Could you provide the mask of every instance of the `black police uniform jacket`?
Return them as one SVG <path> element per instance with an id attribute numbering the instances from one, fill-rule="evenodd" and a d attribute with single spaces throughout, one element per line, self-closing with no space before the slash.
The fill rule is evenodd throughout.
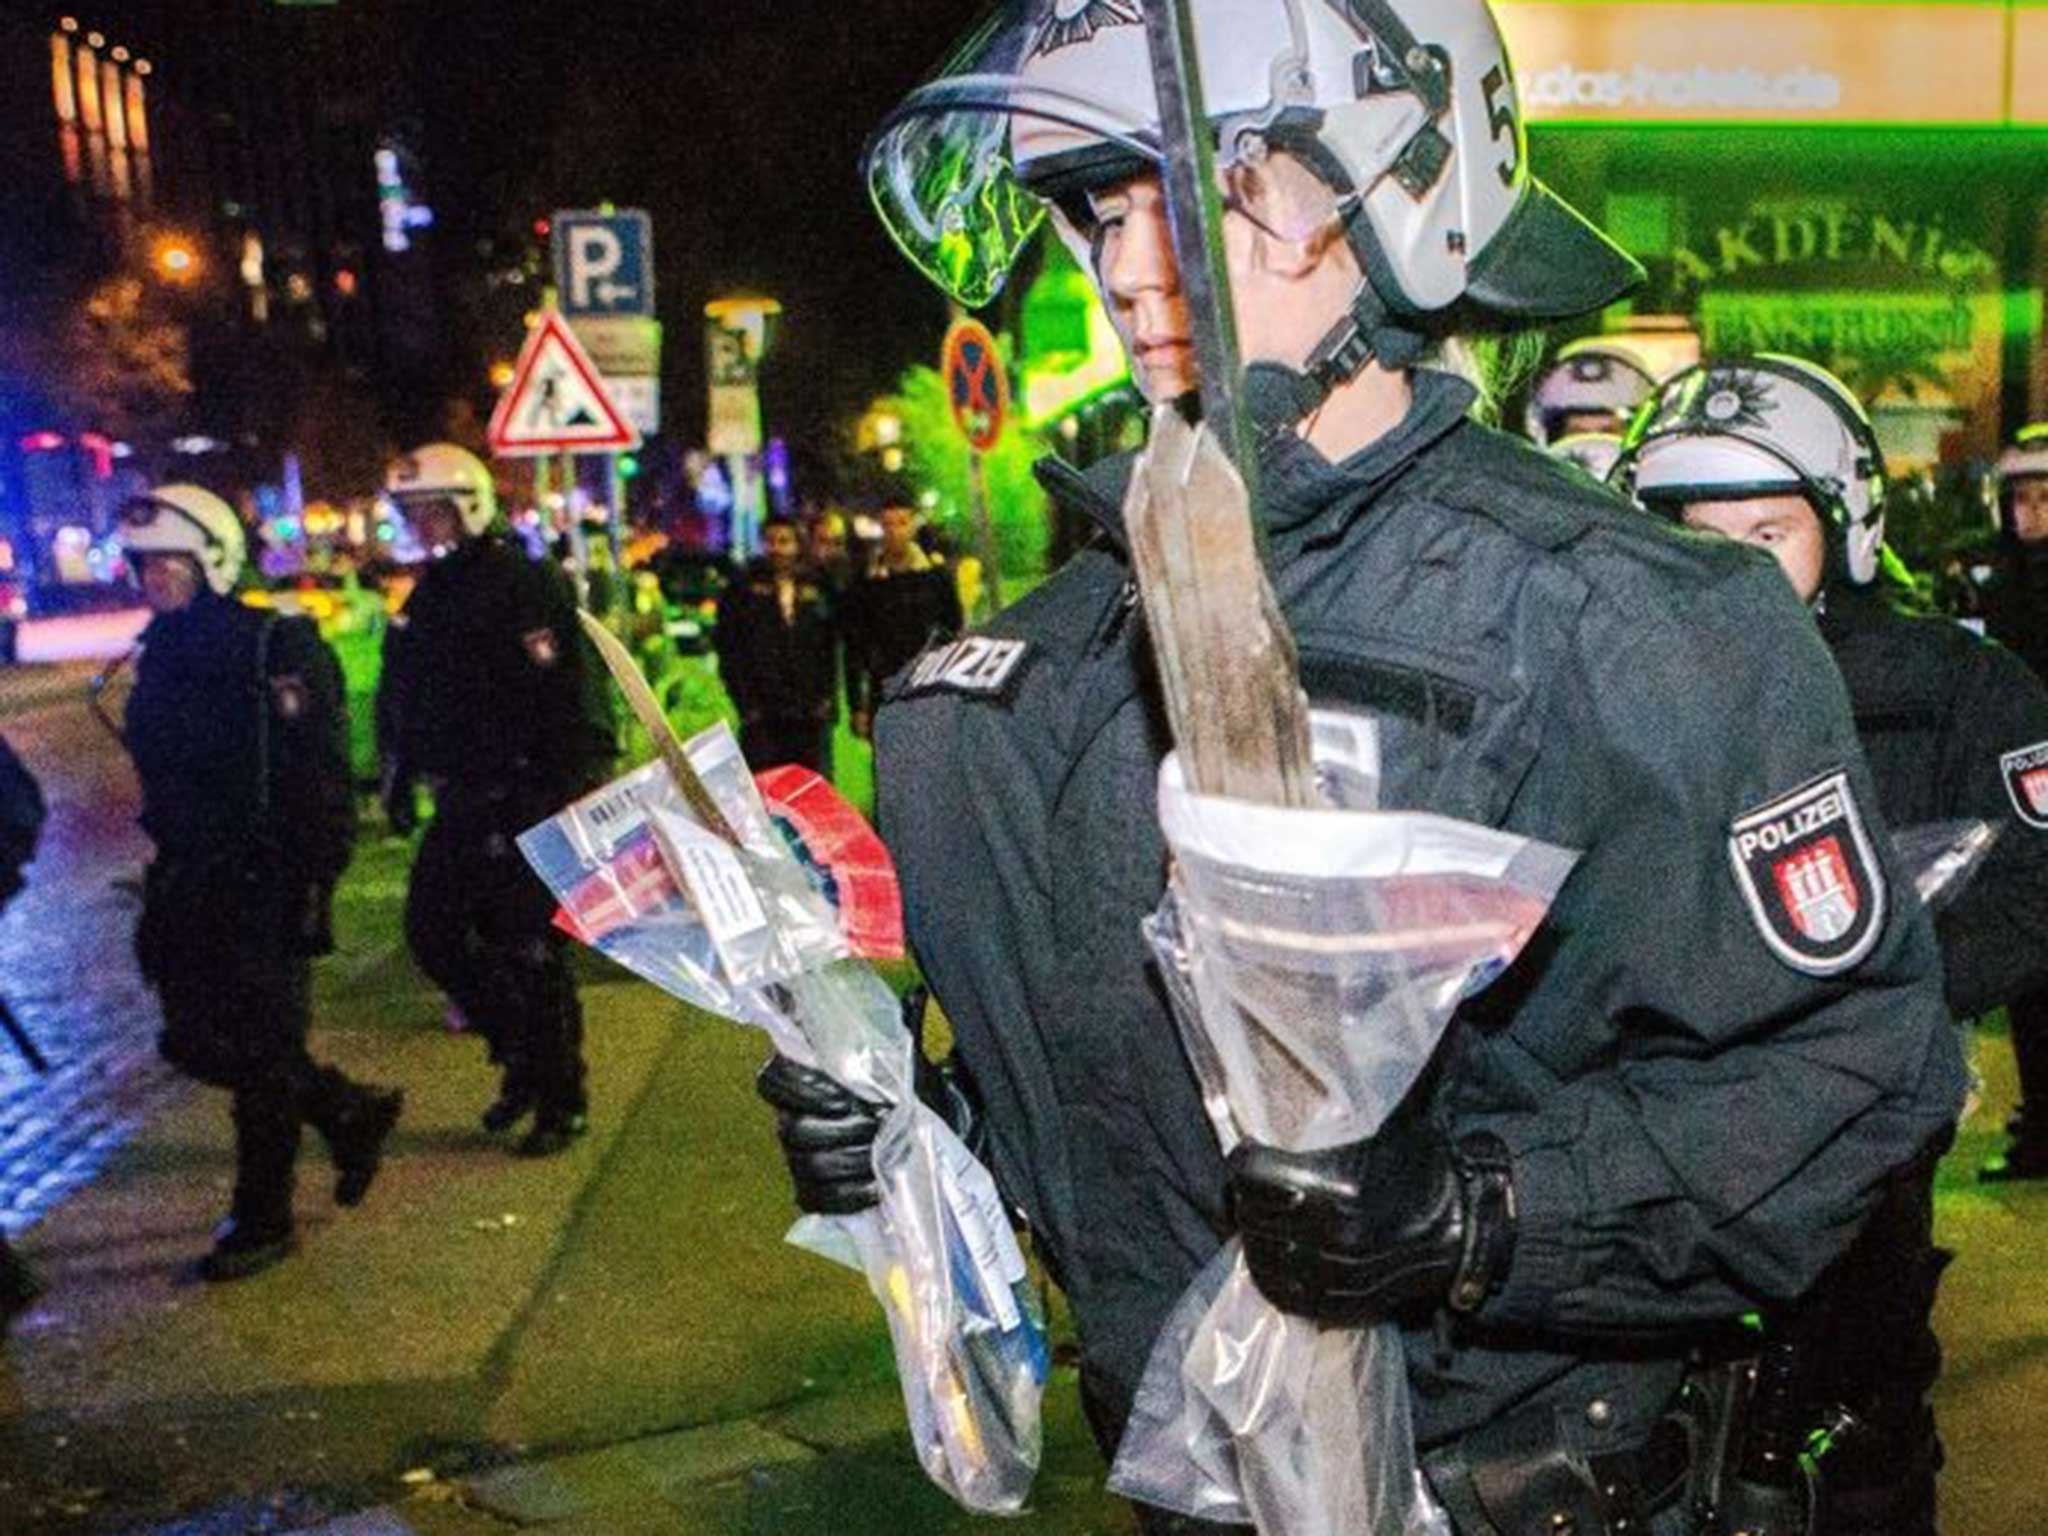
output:
<path id="1" fill-rule="evenodd" d="M 1882 1176 L 1952 1122 L 1965 1081 L 1926 914 L 1896 877 L 1839 678 L 1811 621 L 1767 558 L 1655 525 L 1568 467 L 1465 419 L 1472 392 L 1451 376 L 1418 370 L 1414 408 L 1394 432 L 1336 469 L 1301 447 L 1267 471 L 1264 503 L 1279 599 L 1297 638 L 1311 702 L 1380 714 L 1384 805 L 1458 816 L 1584 851 L 1523 959 L 1454 1023 L 1434 1107 L 1456 1135 L 1490 1129 L 1512 1153 L 1520 1232 L 1505 1284 L 1446 1341 L 1424 1325 L 1408 1335 L 1417 1435 L 1428 1448 L 1523 1403 L 1552 1402 L 1577 1449 L 1593 1455 L 1639 1442 L 1680 1380 L 1683 1332 L 1804 1291 L 1852 1238 Z M 1165 1315 L 1228 1233 L 1223 1164 L 1139 928 L 1165 885 L 1154 785 L 1166 738 L 1119 529 L 1124 463 L 1088 480 L 1058 467 L 1045 477 L 1055 496 L 1092 514 L 1105 534 L 985 630 L 1016 645 L 923 659 L 894 680 L 879 722 L 879 826 L 899 862 L 911 939 L 986 1106 L 997 1179 L 1026 1213 L 1073 1307 L 1098 1434 L 1115 1435 Z M 1786 960 L 1733 857 L 1733 824 L 1779 805 L 1841 809 L 1846 794 L 1869 836 L 1859 911 L 1880 917 L 1857 964 L 1822 977 Z"/>
<path id="2" fill-rule="evenodd" d="M 830 717 L 836 701 L 838 682 L 838 632 L 830 601 L 816 574 L 802 569 L 792 574 L 793 598 L 791 615 L 784 617 L 773 570 L 766 560 L 757 560 L 720 595 L 714 637 L 721 681 L 742 718 L 819 721 Z"/>
<path id="3" fill-rule="evenodd" d="M 209 950 L 326 949 L 325 896 L 349 863 L 356 825 L 345 698 L 339 663 L 310 620 L 266 613 L 206 592 L 181 612 L 154 617 L 141 635 L 135 685 L 124 716 L 124 737 L 136 767 L 142 794 L 141 825 L 156 847 L 138 944 L 148 971 L 157 959 L 183 954 L 203 963 Z"/>
<path id="4" fill-rule="evenodd" d="M 1828 592 L 1819 625 L 1847 684 L 1855 724 L 1869 762 L 1882 812 L 1894 830 L 1959 819 L 1982 819 L 1998 831 L 1998 840 L 1972 882 L 1936 919 L 1950 1007 L 1959 1017 L 1972 1017 L 2048 982 L 2048 727 L 2048 688 L 2008 649 L 1985 641 L 1948 618 L 1899 613 L 1881 591 L 1837 587 Z"/>
<path id="5" fill-rule="evenodd" d="M 381 749 L 395 759 L 402 773 L 444 778 L 460 791 L 509 796 L 517 816 L 544 814 L 589 786 L 616 751 L 608 681 L 580 629 L 572 584 L 552 562 L 535 561 L 503 535 L 467 538 L 446 556 L 427 566 L 387 635 L 378 704 Z"/>
<path id="6" fill-rule="evenodd" d="M 2001 539 L 1997 574 L 1982 596 L 1988 634 L 2015 652 L 2040 677 L 2048 681 L 2048 548 L 2024 545 L 2008 535 Z"/>

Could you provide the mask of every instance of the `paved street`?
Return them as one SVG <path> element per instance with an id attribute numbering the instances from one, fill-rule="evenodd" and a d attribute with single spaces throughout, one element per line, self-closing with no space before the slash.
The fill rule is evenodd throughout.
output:
<path id="1" fill-rule="evenodd" d="M 54 1061 L 46 1080 L 0 1053 L 0 1215 L 52 1284 L 0 1355 L 0 1536 L 321 1531 L 322 1536 L 606 1536 L 889 1531 L 894 1536 L 987 1529 L 928 1489 L 910 1456 L 880 1318 L 860 1281 L 780 1242 L 789 1211 L 768 1119 L 749 1090 L 763 1048 L 753 1035 L 683 1011 L 615 972 L 587 970 L 594 1134 L 562 1159 L 522 1164 L 475 1127 L 491 1086 L 476 1043 L 449 1033 L 397 940 L 408 848 L 368 825 L 338 910 L 340 952 L 320 972 L 316 1050 L 359 1074 L 406 1085 L 409 1105 L 384 1176 L 360 1212 L 336 1211 L 325 1157 L 309 1137 L 297 1197 L 304 1251 L 292 1263 L 239 1287 L 205 1288 L 188 1271 L 226 1201 L 230 1138 L 222 1097 L 169 1080 L 152 1057 L 153 1013 L 129 960 L 130 882 L 144 850 L 131 824 L 133 784 L 111 743 L 76 702 L 29 704 L 0 723 L 46 784 L 53 820 L 29 889 L 0 923 L 0 989 Z M 2012 1099 L 2010 1054 L 1996 1037 L 1986 1042 L 1987 1100 L 1944 1174 L 1942 1233 L 1961 1254 L 1945 1289 L 1948 1536 L 2035 1536 L 2048 1530 L 2048 1492 L 2033 1445 L 2048 1420 L 2048 1302 L 2038 1260 L 2048 1189 L 1983 1192 L 1965 1178 Z M 1061 1368 L 1048 1395 L 1046 1462 L 1026 1531 L 1129 1532 L 1079 1420 L 1071 1372 Z"/>

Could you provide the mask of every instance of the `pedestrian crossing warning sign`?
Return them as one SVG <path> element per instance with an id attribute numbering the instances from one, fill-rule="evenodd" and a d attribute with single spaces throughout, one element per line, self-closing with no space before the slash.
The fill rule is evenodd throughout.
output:
<path id="1" fill-rule="evenodd" d="M 493 413 L 488 432 L 491 451 L 497 456 L 535 456 L 561 452 L 575 453 L 623 451 L 638 448 L 642 440 L 607 392 L 603 378 L 558 312 L 548 309 L 530 331 L 510 380 Z"/>

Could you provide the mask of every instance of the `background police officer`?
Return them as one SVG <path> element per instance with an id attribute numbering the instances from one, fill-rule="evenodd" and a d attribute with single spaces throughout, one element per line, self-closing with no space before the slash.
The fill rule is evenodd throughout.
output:
<path id="1" fill-rule="evenodd" d="M 1130 461 L 1046 476 L 1055 496 L 1099 525 L 1099 539 L 987 629 L 1014 644 L 1001 677 L 903 679 L 877 717 L 879 823 L 899 862 L 909 934 L 985 1107 L 992 1166 L 1073 1303 L 1090 1421 L 1113 1450 L 1168 1311 L 1234 1228 L 1256 1285 L 1281 1308 L 1325 1323 L 1402 1325 L 1417 1443 L 1432 1487 L 1465 1534 L 1692 1530 L 1682 1388 L 1700 1331 L 1804 1291 L 1847 1246 L 1887 1169 L 1910 1160 L 1952 1120 L 1964 1082 L 1925 918 L 1896 882 L 1838 678 L 1779 575 L 1733 550 L 1672 535 L 1532 447 L 1475 424 L 1473 386 L 1422 359 L 1463 354 L 1454 324 L 1512 325 L 1599 309 L 1632 285 L 1633 264 L 1530 177 L 1505 48 L 1482 0 L 1196 0 L 1191 9 L 1223 166 L 1223 241 L 1256 424 L 1269 563 L 1311 700 L 1377 717 L 1384 805 L 1451 815 L 1582 850 L 1544 928 L 1512 970 L 1466 1008 L 1434 1072 L 1380 1137 L 1307 1155 L 1243 1145 L 1225 1162 L 1140 928 L 1166 884 L 1155 787 L 1166 740 L 1119 517 Z M 1157 108 L 1139 8 L 1045 3 L 1010 9 L 953 67 L 974 86 L 914 92 L 870 145 L 869 185 L 903 248 L 957 290 L 1015 258 L 1020 193 L 1034 191 L 1101 291 L 1147 396 L 1164 405 L 1200 384 L 1154 151 Z M 800 1190 L 828 1178 L 855 1118 L 823 1097 L 809 1110 L 780 1102 Z M 1824 852 L 1835 858 L 1825 913 L 1793 904 L 1787 870 Z"/>
<path id="2" fill-rule="evenodd" d="M 273 1265 L 291 1251 L 293 1167 L 303 1122 L 326 1138 L 336 1169 L 335 1201 L 352 1206 L 364 1198 L 401 1105 L 400 1092 L 367 1089 L 308 1055 L 310 957 L 330 950 L 329 900 L 350 855 L 355 814 L 340 666 L 309 620 L 260 613 L 232 597 L 246 549 L 241 523 L 228 504 L 196 485 L 167 485 L 130 504 L 123 513 L 122 542 L 154 616 L 144 631 L 124 732 L 142 787 L 141 825 L 155 845 L 136 940 L 138 960 L 162 1003 L 162 1054 L 188 1075 L 230 1091 L 237 1143 L 232 1212 L 200 1266 L 207 1280 L 238 1279 Z"/>
<path id="3" fill-rule="evenodd" d="M 486 465 L 461 447 L 436 442 L 394 462 L 386 487 L 431 557 L 394 625 L 379 691 L 389 798 L 401 821 L 418 777 L 433 785 L 436 811 L 413 866 L 405 919 L 408 943 L 419 964 L 485 1038 L 503 1072 L 499 1096 L 483 1115 L 488 1130 L 509 1130 L 531 1112 L 534 1122 L 516 1150 L 533 1157 L 559 1152 L 586 1129 L 581 1009 L 561 936 L 552 926 L 554 899 L 522 859 L 513 839 L 598 781 L 615 752 L 609 692 L 580 631 L 571 583 L 553 563 L 533 560 L 498 528 L 496 491 Z"/>
<path id="4" fill-rule="evenodd" d="M 1619 477 L 1647 507 L 1770 553 L 1813 613 L 1841 671 L 1885 814 L 1895 829 L 1979 817 L 1999 829 L 2000 837 L 1974 881 L 1937 919 L 1949 1006 L 1960 1017 L 1973 1017 L 2048 979 L 2048 817 L 2028 819 L 2008 787 L 2005 765 L 2016 749 L 2048 748 L 2048 692 L 2015 657 L 1948 619 L 1904 612 L 1881 567 L 1885 477 L 1881 451 L 1861 405 L 1833 375 L 1798 359 L 1768 355 L 1719 361 L 1687 371 L 1664 385 L 1627 449 Z M 1831 1536 L 1927 1536 L 1935 1529 L 1935 1477 L 1941 1454 L 1926 1396 L 1939 1371 L 1940 1353 L 1931 1327 L 1935 1290 L 1946 1257 L 1932 1245 L 1934 1155 L 1895 1175 L 1861 1236 L 1805 1305 L 1808 1392 L 1817 1410 L 1840 1401 L 1862 1421 L 1822 1462 L 1825 1497 L 1819 1530 Z"/>
<path id="5" fill-rule="evenodd" d="M 2048 422 L 2025 428 L 2000 458 L 1993 486 L 1999 535 L 1999 570 L 1983 596 L 1987 632 L 2012 650 L 2040 677 L 2048 680 Z M 2020 1077 L 2021 1105 L 2012 1122 L 2010 1145 L 1979 1171 L 1987 1182 L 2048 1177 L 2048 986 L 2034 988 L 2007 1000 L 2007 1014 Z M 2017 805 L 2033 824 L 2048 823 L 2048 763 L 2015 762 L 2009 770 Z"/>

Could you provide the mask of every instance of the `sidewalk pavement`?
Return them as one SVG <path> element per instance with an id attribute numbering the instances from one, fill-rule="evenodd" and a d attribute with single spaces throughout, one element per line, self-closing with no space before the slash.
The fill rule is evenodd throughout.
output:
<path id="1" fill-rule="evenodd" d="M 388 840 L 363 845 L 336 912 L 340 950 L 317 974 L 315 1053 L 371 1080 L 404 1084 L 408 1102 L 383 1172 L 362 1209 L 336 1210 L 325 1152 L 308 1134 L 296 1197 L 302 1250 L 290 1263 L 238 1285 L 204 1286 L 189 1274 L 227 1200 L 232 1149 L 224 1096 L 195 1087 L 176 1094 L 98 1178 L 21 1241 L 50 1287 L 0 1352 L 0 1534 L 141 1530 L 170 1513 L 212 1513 L 176 1531 L 280 1530 L 409 1491 L 402 1522 L 339 1528 L 462 1532 L 561 1518 L 563 1531 L 964 1531 L 971 1523 L 924 1483 L 906 1439 L 885 1328 L 861 1278 L 781 1242 L 793 1214 L 769 1115 L 750 1088 L 766 1049 L 758 1035 L 684 1009 L 618 972 L 592 970 L 585 990 L 593 1133 L 562 1158 L 522 1162 L 476 1126 L 494 1087 L 478 1042 L 446 1032 L 438 999 L 413 973 L 397 936 L 407 850 Z M 1070 1372 L 1056 1384 L 1041 1500 L 1056 1531 L 1125 1531 L 1080 1421 Z"/>
<path id="2" fill-rule="evenodd" d="M 342 950 L 321 972 L 316 1049 L 354 1072 L 407 1086 L 408 1106 L 385 1171 L 362 1210 L 340 1213 L 328 1203 L 329 1166 L 310 1138 L 298 1196 L 304 1249 L 291 1263 L 242 1284 L 208 1288 L 185 1277 L 227 1195 L 230 1132 L 220 1096 L 191 1089 L 156 1117 L 101 1178 L 26 1237 L 51 1289 L 0 1356 L 0 1533 L 317 1531 L 320 1536 L 641 1536 L 889 1532 L 893 1536 L 990 1530 L 928 1487 L 906 1443 L 884 1326 L 860 1279 L 781 1243 L 790 1210 L 768 1117 L 750 1094 L 760 1040 L 606 972 L 586 986 L 594 1132 L 563 1158 L 531 1164 L 508 1157 L 474 1123 L 492 1088 L 476 1042 L 448 1034 L 396 941 L 405 849 L 388 841 L 365 845 L 339 911 Z M 2011 1101 L 2011 1058 L 1998 1039 L 1987 1048 L 1988 1099 L 1943 1174 L 1942 1236 L 1963 1253 L 1944 1291 L 1947 1536 L 2027 1536 L 2048 1530 L 2048 1496 L 2035 1449 L 2048 1397 L 2048 1304 L 2034 1256 L 2048 1189 L 1984 1191 L 1966 1181 Z M 1067 1536 L 1131 1531 L 1081 1423 L 1071 1369 L 1058 1369 L 1047 1393 L 1046 1457 L 1025 1529 Z"/>

